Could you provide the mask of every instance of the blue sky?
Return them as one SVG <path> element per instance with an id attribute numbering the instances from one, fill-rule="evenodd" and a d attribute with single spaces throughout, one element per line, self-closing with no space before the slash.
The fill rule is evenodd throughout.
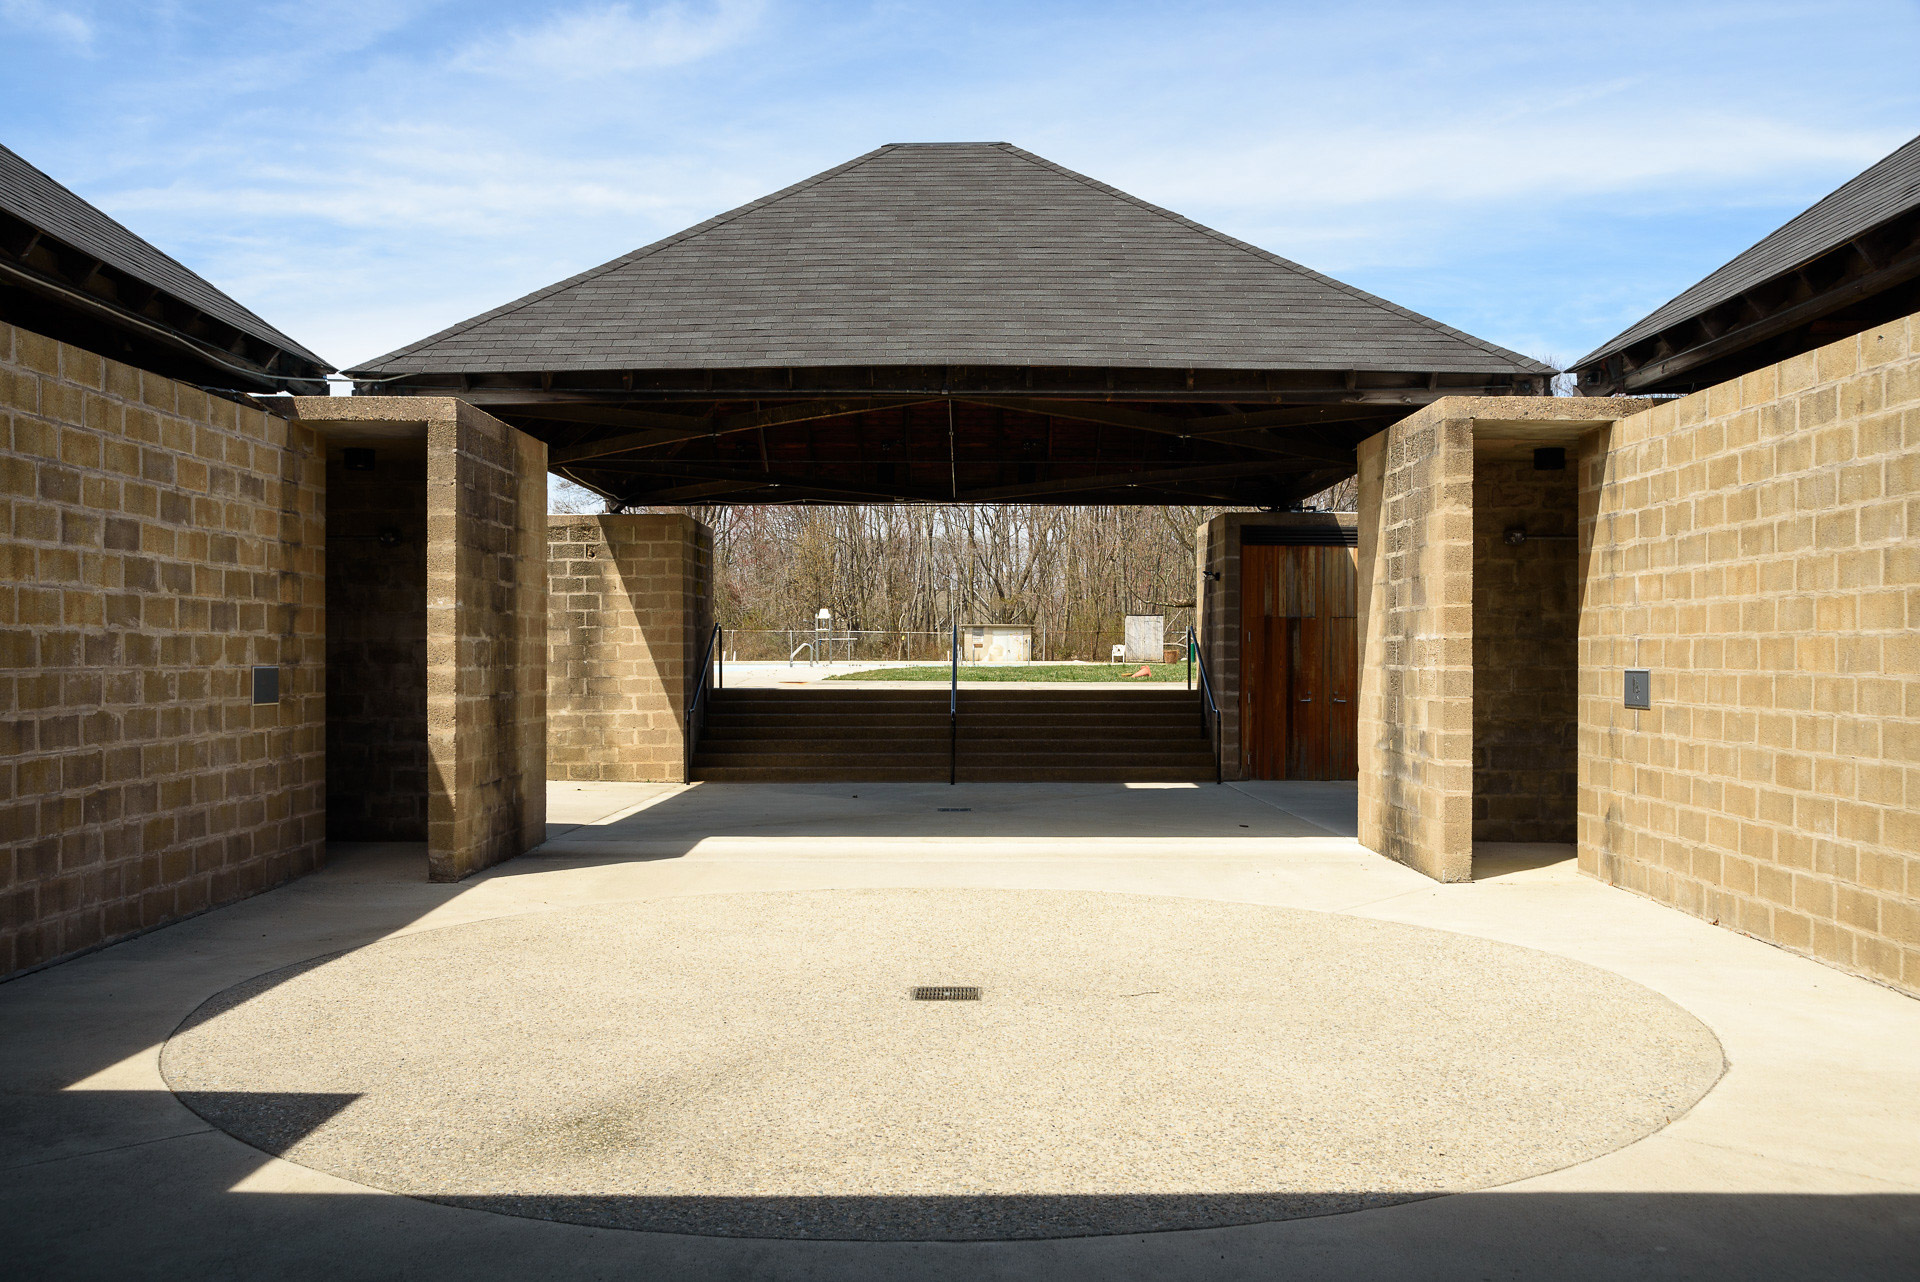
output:
<path id="1" fill-rule="evenodd" d="M 1573 360 L 1920 130 L 1920 4 L 1913 0 L 1555 5 L 1130 3 L 804 3 L 776 0 L 501 3 L 410 0 L 196 3 L 185 0 L 0 0 L 0 140 L 336 363 L 363 360 L 889 141 L 1006 140 L 1479 335 L 1536 356 Z"/>

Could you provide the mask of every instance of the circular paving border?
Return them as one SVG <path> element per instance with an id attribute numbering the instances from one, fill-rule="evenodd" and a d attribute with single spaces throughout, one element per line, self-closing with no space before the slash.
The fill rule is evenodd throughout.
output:
<path id="1" fill-rule="evenodd" d="M 1615 974 L 1540 952 L 1421 927 L 1279 907 L 1110 893 L 1020 890 L 852 890 L 691 896 L 525 914 L 413 933 L 260 976 L 209 999 L 166 1043 L 161 1070 L 178 1097 L 209 1122 L 266 1152 L 376 1188 L 455 1205 L 604 1227 L 742 1237 L 897 1240 L 1044 1238 L 1212 1227 L 1337 1213 L 1501 1184 L 1596 1157 L 1654 1132 L 1693 1106 L 1723 1072 L 1714 1034 L 1670 1000 Z M 913 1001 L 917 985 L 978 986 L 979 1001 Z"/>

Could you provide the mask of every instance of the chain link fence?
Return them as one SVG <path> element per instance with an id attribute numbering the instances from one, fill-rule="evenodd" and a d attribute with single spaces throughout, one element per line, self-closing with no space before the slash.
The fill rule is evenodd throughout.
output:
<path id="1" fill-rule="evenodd" d="M 951 631 L 925 631 L 797 628 L 788 630 L 729 628 L 724 630 L 725 657 L 728 662 L 878 662 L 923 663 L 950 661 Z M 1031 630 L 1031 661 L 1038 662 L 1111 662 L 1114 647 L 1125 642 L 1121 627 L 1052 631 L 1036 627 Z M 1164 633 L 1164 646 L 1169 656 L 1177 655 L 1187 627 L 1182 620 L 1176 629 L 1170 617 Z M 968 625 L 962 625 L 962 663 L 969 662 Z"/>

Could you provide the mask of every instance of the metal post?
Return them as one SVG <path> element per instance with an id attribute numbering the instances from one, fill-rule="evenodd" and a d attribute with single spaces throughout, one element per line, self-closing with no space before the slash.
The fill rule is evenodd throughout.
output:
<path id="1" fill-rule="evenodd" d="M 959 637 L 956 617 L 952 623 L 950 651 L 951 659 L 950 694 L 950 786 L 957 784 L 957 691 L 958 647 Z"/>

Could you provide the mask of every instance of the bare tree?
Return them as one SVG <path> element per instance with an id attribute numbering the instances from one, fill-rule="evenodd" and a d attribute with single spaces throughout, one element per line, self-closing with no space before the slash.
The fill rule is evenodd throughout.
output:
<path id="1" fill-rule="evenodd" d="M 606 500 L 594 493 L 561 477 L 548 474 L 548 513 L 556 515 L 596 514 L 609 510 Z"/>
<path id="2" fill-rule="evenodd" d="M 1037 656 L 1057 658 L 1103 658 L 1127 613 L 1164 613 L 1176 632 L 1191 620 L 1195 531 L 1221 507 L 1061 507 L 1030 505 L 880 505 L 861 507 L 720 507 L 689 509 L 715 530 L 715 616 L 731 629 L 809 632 L 816 610 L 828 607 L 840 628 L 894 634 L 939 634 L 952 624 L 1016 623 L 1034 627 Z"/>

